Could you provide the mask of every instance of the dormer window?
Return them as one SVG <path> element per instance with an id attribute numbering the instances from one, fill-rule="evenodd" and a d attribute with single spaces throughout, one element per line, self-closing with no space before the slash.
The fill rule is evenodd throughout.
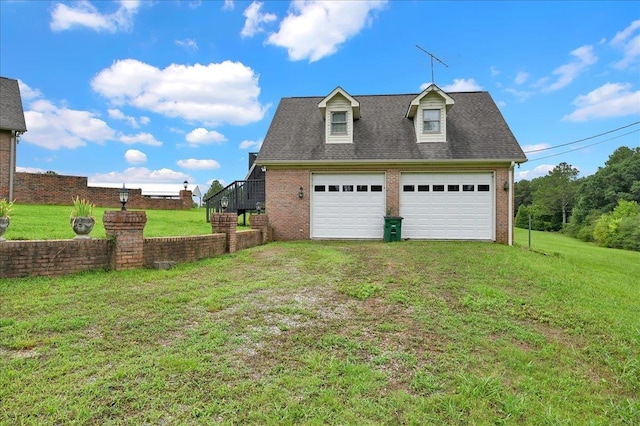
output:
<path id="1" fill-rule="evenodd" d="M 347 133 L 347 115 L 348 115 L 346 111 L 337 111 L 331 113 L 331 135 L 343 135 Z"/>
<path id="2" fill-rule="evenodd" d="M 447 142 L 447 113 L 454 104 L 454 100 L 434 84 L 430 84 L 427 88 L 412 100 L 407 111 L 406 117 L 412 119 L 413 121 L 417 143 L 438 143 Z"/>
<path id="3" fill-rule="evenodd" d="M 336 144 L 353 143 L 354 139 L 354 122 L 360 118 L 360 105 L 358 101 L 341 88 L 337 87 L 326 97 L 319 102 L 318 107 L 324 121 L 324 131 L 325 143 L 330 144 Z"/>
<path id="4" fill-rule="evenodd" d="M 423 109 L 423 133 L 440 133 L 440 117 L 441 109 Z"/>

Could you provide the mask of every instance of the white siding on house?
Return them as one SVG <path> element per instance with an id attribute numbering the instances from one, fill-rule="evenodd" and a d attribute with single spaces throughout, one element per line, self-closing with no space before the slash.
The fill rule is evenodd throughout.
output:
<path id="1" fill-rule="evenodd" d="M 353 113 L 351 104 L 345 97 L 340 94 L 336 94 L 327 104 L 325 123 L 325 143 L 353 143 Z M 331 118 L 332 112 L 347 112 L 347 134 L 331 135 Z"/>
<path id="2" fill-rule="evenodd" d="M 414 118 L 414 125 L 418 143 L 430 142 L 446 142 L 446 109 L 444 100 L 438 94 L 428 94 L 421 99 L 419 104 L 418 111 Z M 440 110 L 440 132 L 436 133 L 423 133 L 423 110 L 433 110 L 435 109 Z"/>

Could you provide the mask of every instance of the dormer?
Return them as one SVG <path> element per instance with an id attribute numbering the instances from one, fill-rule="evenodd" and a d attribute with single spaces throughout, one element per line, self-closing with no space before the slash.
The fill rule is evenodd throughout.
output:
<path id="1" fill-rule="evenodd" d="M 416 139 L 418 143 L 431 142 L 446 142 L 446 117 L 447 113 L 454 103 L 453 99 L 432 82 L 427 88 L 411 101 L 406 117 L 414 120 L 414 127 L 416 134 Z"/>
<path id="2" fill-rule="evenodd" d="M 325 143 L 353 143 L 353 125 L 354 121 L 360 118 L 360 103 L 340 87 L 337 87 L 317 105 L 325 122 Z"/>

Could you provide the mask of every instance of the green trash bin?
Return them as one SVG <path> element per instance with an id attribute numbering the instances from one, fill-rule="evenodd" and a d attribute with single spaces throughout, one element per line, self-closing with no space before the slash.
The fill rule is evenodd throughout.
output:
<path id="1" fill-rule="evenodd" d="M 391 216 L 384 216 L 384 241 L 386 242 L 401 241 L 401 229 L 403 217 Z"/>

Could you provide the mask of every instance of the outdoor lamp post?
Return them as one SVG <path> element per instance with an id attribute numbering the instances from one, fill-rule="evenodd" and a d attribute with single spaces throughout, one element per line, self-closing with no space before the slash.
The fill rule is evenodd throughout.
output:
<path id="1" fill-rule="evenodd" d="M 186 179 L 183 183 L 184 190 L 186 191 L 188 186 L 188 182 Z"/>
<path id="2" fill-rule="evenodd" d="M 263 207 L 261 202 L 257 202 L 256 205 L 256 209 L 259 216 L 261 213 L 261 211 Z"/>
<path id="3" fill-rule="evenodd" d="M 121 210 L 122 211 L 128 210 L 126 208 L 126 204 L 128 200 L 129 195 L 129 191 L 125 188 L 125 184 L 123 182 L 123 186 L 119 191 L 119 198 L 122 205 Z"/>
<path id="4" fill-rule="evenodd" d="M 228 206 L 228 204 L 229 200 L 228 197 L 224 196 L 220 199 L 220 203 L 222 210 L 223 214 L 225 210 Z"/>

